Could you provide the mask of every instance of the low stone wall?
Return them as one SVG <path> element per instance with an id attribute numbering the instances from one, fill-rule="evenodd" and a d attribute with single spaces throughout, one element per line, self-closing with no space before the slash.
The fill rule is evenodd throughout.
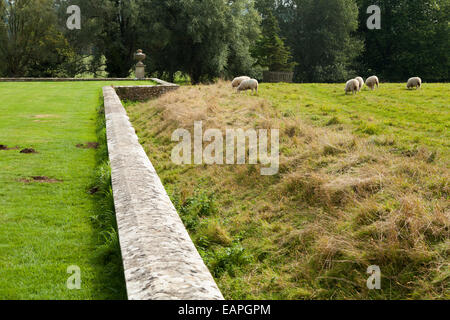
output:
<path id="1" fill-rule="evenodd" d="M 175 90 L 179 88 L 179 86 L 174 84 L 167 83 L 159 85 L 153 86 L 149 85 L 129 86 L 114 86 L 114 88 L 121 100 L 141 101 L 145 101 L 154 98 L 156 98 L 167 92 Z"/>
<path id="2" fill-rule="evenodd" d="M 137 137 L 118 96 L 112 87 L 103 87 L 108 148 L 111 167 L 112 183 L 115 207 L 128 296 L 129 299 L 156 299 L 217 300 L 224 299 L 210 273 L 196 249 L 163 186 L 154 168 L 139 142 Z"/>

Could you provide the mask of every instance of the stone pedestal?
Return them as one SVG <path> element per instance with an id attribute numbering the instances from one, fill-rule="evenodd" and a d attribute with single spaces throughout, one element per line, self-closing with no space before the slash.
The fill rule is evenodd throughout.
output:
<path id="1" fill-rule="evenodd" d="M 145 77 L 145 65 L 141 62 L 139 62 L 136 66 L 135 73 L 135 77 L 138 79 L 144 79 Z"/>
<path id="2" fill-rule="evenodd" d="M 140 48 L 134 56 L 134 58 L 139 61 L 138 62 L 136 65 L 135 73 L 135 77 L 138 79 L 144 79 L 145 77 L 145 66 L 142 61 L 146 58 L 146 56 L 142 51 Z"/>

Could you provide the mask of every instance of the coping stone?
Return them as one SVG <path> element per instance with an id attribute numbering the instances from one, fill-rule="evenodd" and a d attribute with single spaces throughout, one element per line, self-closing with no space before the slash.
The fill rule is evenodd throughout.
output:
<path id="1" fill-rule="evenodd" d="M 111 169 L 113 194 L 128 297 L 131 300 L 163 299 L 168 300 L 223 300 L 224 298 L 198 252 L 163 186 L 157 173 L 142 147 L 117 94 L 111 86 L 103 87 L 106 123 L 107 140 Z"/>

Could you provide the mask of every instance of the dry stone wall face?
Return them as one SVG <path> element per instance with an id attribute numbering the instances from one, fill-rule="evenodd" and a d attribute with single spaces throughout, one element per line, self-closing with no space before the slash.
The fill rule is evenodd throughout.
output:
<path id="1" fill-rule="evenodd" d="M 145 101 L 151 99 L 156 98 L 167 92 L 175 90 L 180 87 L 176 85 L 159 85 L 155 86 L 147 85 L 142 85 L 140 86 L 115 86 L 114 88 L 121 100 L 140 101 Z"/>
<path id="2" fill-rule="evenodd" d="M 163 186 L 154 168 L 139 142 L 137 137 L 118 96 L 112 87 L 103 87 L 108 147 L 112 173 L 112 184 L 127 290 L 129 299 L 154 299 L 219 300 L 224 298 L 196 249 Z"/>

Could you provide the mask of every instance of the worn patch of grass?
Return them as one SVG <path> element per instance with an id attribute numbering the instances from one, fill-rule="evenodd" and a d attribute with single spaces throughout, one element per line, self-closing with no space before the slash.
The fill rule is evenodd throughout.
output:
<path id="1" fill-rule="evenodd" d="M 356 96 L 344 96 L 343 85 L 309 84 L 261 84 L 259 96 L 233 93 L 228 82 L 220 82 L 216 85 L 183 87 L 156 100 L 128 106 L 128 112 L 138 133 L 141 142 L 161 177 L 196 245 L 226 298 L 239 299 L 401 299 L 413 298 L 432 299 L 449 298 L 449 173 L 449 109 L 448 84 L 428 84 L 420 91 L 406 91 L 401 84 L 383 84 L 379 90 L 372 92 L 364 90 Z M 186 128 L 192 132 L 194 120 L 203 120 L 203 128 L 275 128 L 280 129 L 280 172 L 274 176 L 260 176 L 259 165 L 175 165 L 170 161 L 171 151 L 175 144 L 170 137 L 175 128 Z M 379 265 L 382 273 L 382 290 L 368 290 L 366 268 L 371 265 Z"/>
<path id="2" fill-rule="evenodd" d="M 101 137 L 104 133 L 96 131 L 97 109 L 102 86 L 113 84 L 106 82 L 68 82 L 62 83 L 35 82 L 31 83 L 0 83 L 0 143 L 12 147 L 33 148 L 39 153 L 31 154 L 20 154 L 20 149 L 0 150 L 0 299 L 119 299 L 124 297 L 123 274 L 117 271 L 121 267 L 117 263 L 117 241 L 111 227 L 115 219 L 112 210 L 112 199 L 109 193 L 109 176 L 107 164 L 98 167 L 99 161 L 107 156 L 106 146 Z M 67 290 L 66 281 L 70 275 L 66 271 L 71 264 L 81 268 L 81 290 Z M 63 181 L 58 183 L 27 183 L 20 179 L 32 176 L 44 176 Z M 77 148 L 76 144 L 84 144 L 88 142 L 99 142 L 99 149 Z M 97 185 L 102 191 L 91 194 L 93 184 Z M 95 217 L 101 218 L 102 223 L 95 223 Z M 128 84 L 120 81 L 117 85 Z"/>

